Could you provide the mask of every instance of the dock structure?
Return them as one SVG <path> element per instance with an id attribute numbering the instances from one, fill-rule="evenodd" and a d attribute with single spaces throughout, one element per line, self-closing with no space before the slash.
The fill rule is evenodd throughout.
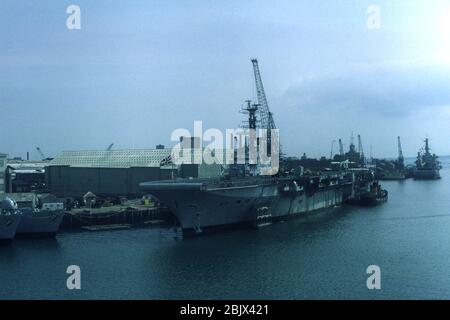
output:
<path id="1" fill-rule="evenodd" d="M 93 231 L 102 230 L 108 230 L 122 228 L 140 227 L 162 225 L 170 225 L 173 221 L 173 216 L 165 207 L 142 205 L 116 205 L 116 206 L 87 209 L 86 208 L 74 209 L 66 212 L 61 228 L 66 231 L 81 229 Z"/>

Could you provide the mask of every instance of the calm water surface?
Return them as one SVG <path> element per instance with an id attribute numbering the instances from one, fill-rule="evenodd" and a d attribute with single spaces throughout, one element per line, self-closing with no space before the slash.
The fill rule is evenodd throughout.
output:
<path id="1" fill-rule="evenodd" d="M 444 159 L 443 179 L 437 181 L 424 181 L 382 182 L 389 191 L 390 199 L 386 204 L 372 208 L 349 207 L 330 210 L 314 216 L 277 224 L 257 230 L 249 229 L 225 232 L 195 239 L 175 240 L 171 231 L 159 229 L 144 229 L 98 232 L 64 233 L 51 240 L 16 240 L 10 245 L 0 247 L 0 299 L 109 299 L 326 299 L 416 299 L 421 298 L 450 299 L 450 159 Z M 69 291 L 66 287 L 66 267 L 73 264 L 81 266 L 82 290 Z M 380 266 L 382 275 L 382 289 L 373 291 L 366 289 L 366 267 L 373 264 Z"/>

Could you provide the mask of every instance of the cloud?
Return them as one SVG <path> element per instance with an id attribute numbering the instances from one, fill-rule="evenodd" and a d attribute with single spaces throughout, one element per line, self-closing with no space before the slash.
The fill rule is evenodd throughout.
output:
<path id="1" fill-rule="evenodd" d="M 313 110 L 324 112 L 336 111 L 349 112 L 373 113 L 387 117 L 406 117 L 418 111 L 422 111 L 431 108 L 450 105 L 450 65 L 446 64 L 398 61 L 373 64 L 354 64 L 345 68 L 326 73 L 310 75 L 301 78 L 298 82 L 287 90 L 282 98 L 290 108 L 301 109 L 309 112 Z"/>

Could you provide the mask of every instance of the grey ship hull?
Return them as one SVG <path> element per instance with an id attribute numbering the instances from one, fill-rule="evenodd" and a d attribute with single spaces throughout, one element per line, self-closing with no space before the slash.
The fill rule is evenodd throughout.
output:
<path id="1" fill-rule="evenodd" d="M 295 193 L 284 193 L 280 191 L 279 185 L 275 183 L 271 184 L 257 183 L 244 186 L 222 187 L 209 188 L 203 183 L 188 182 L 184 183 L 178 182 L 150 182 L 141 184 L 141 189 L 154 195 L 163 203 L 168 206 L 176 217 L 184 234 L 201 233 L 215 228 L 238 224 L 256 224 L 260 218 L 276 221 L 289 217 L 307 213 L 312 211 L 341 205 L 345 199 L 345 187 L 341 185 L 323 187 L 310 194 L 302 190 Z"/>
<path id="2" fill-rule="evenodd" d="M 305 193 L 292 197 L 281 195 L 274 207 L 273 212 L 273 217 L 283 218 L 287 216 L 293 216 L 309 212 L 326 208 L 329 208 L 341 205 L 344 201 L 344 193 L 342 188 L 336 187 L 332 187 L 319 190 L 312 195 L 308 195 Z"/>
<path id="3" fill-rule="evenodd" d="M 441 177 L 439 171 L 439 169 L 416 169 L 413 174 L 413 178 L 417 180 L 429 180 L 440 179 Z"/>
<path id="4" fill-rule="evenodd" d="M 8 215 L 0 214 L 0 242 L 8 242 L 12 240 L 15 236 L 17 228 L 21 220 L 21 215 L 19 214 L 14 214 Z"/>
<path id="5" fill-rule="evenodd" d="M 63 211 L 46 211 L 34 212 L 30 210 L 26 211 L 22 211 L 22 217 L 16 232 L 16 236 L 20 237 L 35 236 L 46 236 L 50 237 L 55 236 L 58 231 L 63 219 L 64 213 Z"/>
<path id="6" fill-rule="evenodd" d="M 237 187 L 236 186 L 230 187 L 212 188 L 206 189 L 202 183 L 161 183 L 147 183 L 141 184 L 141 188 L 155 196 L 163 203 L 168 206 L 176 217 L 183 231 L 188 233 L 192 232 L 199 233 L 217 227 L 241 223 L 247 223 L 255 220 L 257 215 L 257 208 L 269 207 L 276 198 L 277 192 L 275 185 L 267 185 L 255 184 Z"/>

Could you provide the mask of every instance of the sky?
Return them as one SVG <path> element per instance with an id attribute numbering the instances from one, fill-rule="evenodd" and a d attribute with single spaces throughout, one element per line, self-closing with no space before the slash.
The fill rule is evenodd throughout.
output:
<path id="1" fill-rule="evenodd" d="M 352 133 L 361 135 L 365 153 L 378 157 L 395 157 L 397 153 L 397 136 L 401 136 L 405 156 L 415 156 L 425 137 L 429 137 L 433 151 L 442 155 L 450 154 L 450 0 L 334 0 L 222 1 L 190 0 L 107 1 L 1 0 L 0 8 L 0 152 L 24 158 L 28 150 L 33 158 L 40 158 L 35 148 L 39 146 L 47 157 L 55 156 L 63 150 L 104 150 L 113 142 L 116 149 L 154 148 L 156 144 L 173 145 L 170 139 L 172 131 L 181 127 L 193 131 L 194 120 L 203 120 L 203 128 L 237 128 L 245 118 L 239 111 L 246 99 L 256 99 L 251 58 L 257 57 L 269 105 L 279 129 L 283 152 L 295 157 L 304 153 L 312 157 L 330 154 L 332 141 L 342 137 L 346 149 Z M 66 8 L 73 3 L 81 8 L 81 30 L 68 30 Z M 380 10 L 380 29 L 369 28 L 367 23 L 374 15 L 368 8 L 375 4 Z"/>

